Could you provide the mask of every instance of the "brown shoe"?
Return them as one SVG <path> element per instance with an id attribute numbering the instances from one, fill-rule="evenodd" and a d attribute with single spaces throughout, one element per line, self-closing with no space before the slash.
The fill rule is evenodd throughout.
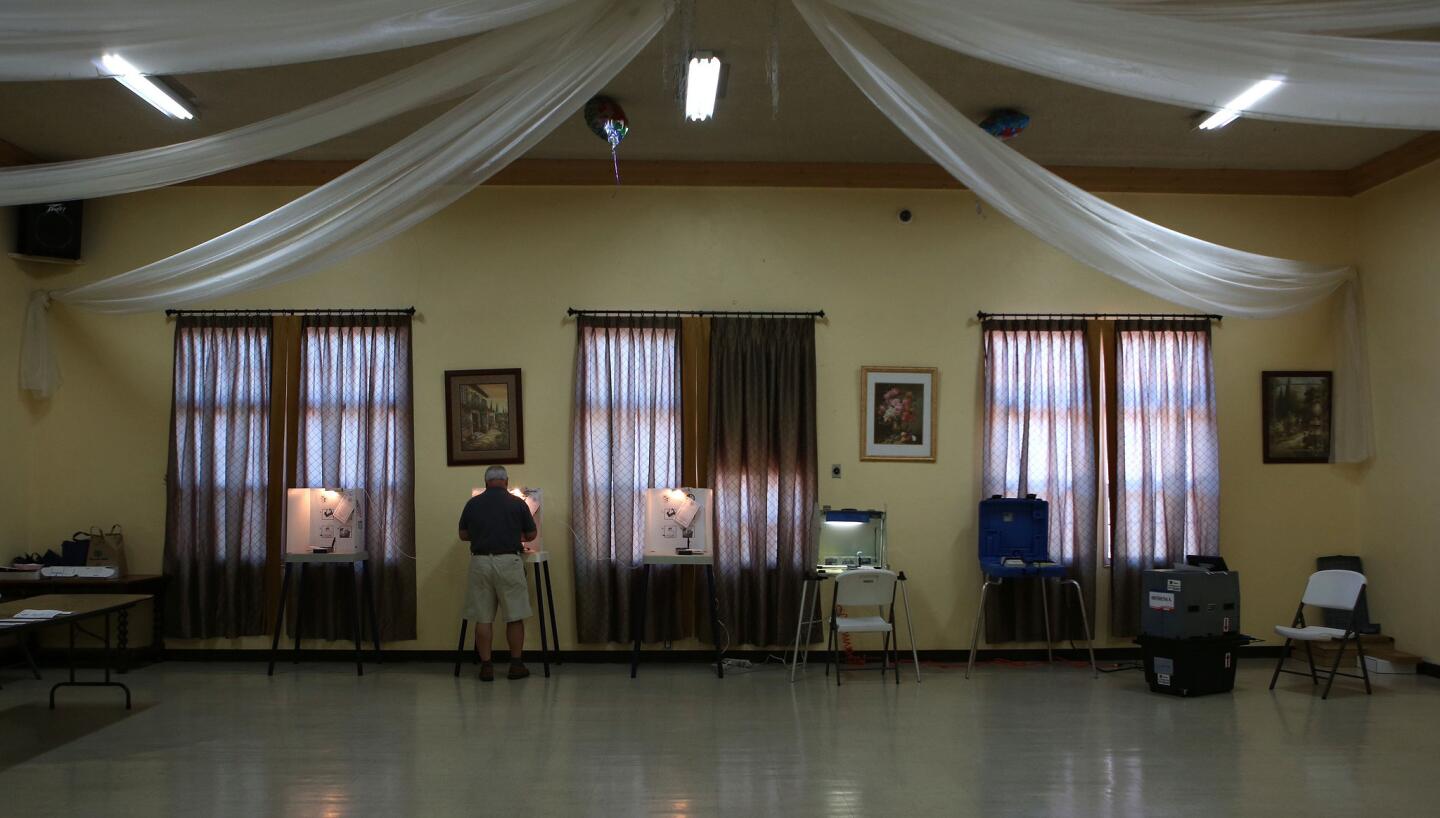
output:
<path id="1" fill-rule="evenodd" d="M 484 682 L 491 682 L 495 679 L 493 664 L 489 662 L 482 662 L 479 674 L 479 679 Z"/>
<path id="2" fill-rule="evenodd" d="M 522 663 L 512 663 L 506 677 L 511 680 L 516 680 L 525 678 L 529 676 L 530 672 L 526 666 Z"/>

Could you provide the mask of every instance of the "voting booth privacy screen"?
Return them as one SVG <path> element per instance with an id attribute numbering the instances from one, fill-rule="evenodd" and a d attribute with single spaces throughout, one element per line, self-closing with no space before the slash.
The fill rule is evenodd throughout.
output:
<path id="1" fill-rule="evenodd" d="M 362 503 L 363 494 L 359 490 L 322 488 L 293 488 L 287 490 L 285 547 L 287 553 L 313 553 L 317 552 L 356 553 L 364 550 L 364 517 Z"/>
<path id="2" fill-rule="evenodd" d="M 711 522 L 713 493 L 711 489 L 682 488 L 653 488 L 645 490 L 646 514 L 645 553 L 651 555 L 674 555 L 679 553 L 710 554 Z"/>

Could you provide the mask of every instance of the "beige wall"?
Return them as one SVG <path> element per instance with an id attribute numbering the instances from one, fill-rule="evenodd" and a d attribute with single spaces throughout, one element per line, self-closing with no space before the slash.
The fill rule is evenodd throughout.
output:
<path id="1" fill-rule="evenodd" d="M 1440 434 L 1436 430 L 1440 404 L 1440 369 L 1436 366 L 1440 345 L 1440 162 L 1378 187 L 1358 198 L 1361 238 L 1359 254 L 1364 280 L 1378 453 L 1364 480 L 1360 527 L 1373 616 L 1406 650 L 1422 654 L 1429 662 L 1440 662 L 1440 533 L 1436 525 L 1436 468 L 1440 461 Z"/>
<path id="2" fill-rule="evenodd" d="M 980 357 L 976 310 L 1169 310 L 1173 308 L 1067 259 L 962 192 L 597 188 L 513 188 L 480 190 L 410 232 L 319 276 L 226 301 L 216 306 L 416 306 L 415 365 L 420 636 L 414 648 L 453 647 L 465 552 L 453 533 L 459 509 L 481 472 L 445 466 L 441 375 L 445 369 L 519 367 L 524 370 L 527 463 L 512 469 L 514 482 L 546 488 L 551 530 L 568 510 L 570 459 L 568 428 L 574 328 L 564 317 L 565 307 L 824 308 L 830 317 L 817 328 L 821 499 L 830 504 L 888 506 L 893 562 L 911 575 L 917 634 L 923 648 L 965 647 L 980 582 L 974 555 Z M 49 544 L 82 524 L 124 522 L 134 571 L 158 571 L 161 562 L 172 329 L 161 315 L 97 316 L 59 308 L 53 320 L 67 382 L 23 439 L 31 460 L 25 532 L 33 545 Z M 1356 468 L 1260 465 L 1259 371 L 1269 368 L 1331 368 L 1326 306 L 1292 318 L 1262 322 L 1227 319 L 1215 334 L 1223 468 L 1222 550 L 1245 579 L 1245 629 L 1260 636 L 1288 617 L 1315 555 L 1356 550 L 1359 495 Z M 296 190 L 177 188 L 90 203 L 86 217 L 86 264 L 51 287 L 110 275 L 196 243 L 294 197 Z M 1130 195 L 1114 201 L 1179 230 L 1248 250 L 1320 261 L 1352 261 L 1355 204 L 1344 199 Z M 865 363 L 940 367 L 939 461 L 934 465 L 858 463 L 858 368 Z M 573 646 L 571 576 L 564 541 L 553 541 L 562 644 Z M 0 258 L 0 276 L 36 283 L 33 275 Z M 893 214 L 902 205 L 915 210 L 915 222 L 900 226 Z M 843 464 L 844 479 L 828 477 L 831 463 Z"/>

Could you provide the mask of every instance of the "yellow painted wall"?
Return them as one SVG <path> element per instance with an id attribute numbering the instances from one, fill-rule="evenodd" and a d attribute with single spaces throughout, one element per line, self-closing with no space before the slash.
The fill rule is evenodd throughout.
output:
<path id="1" fill-rule="evenodd" d="M 442 373 L 445 369 L 519 367 L 524 370 L 526 463 L 511 469 L 514 483 L 544 487 L 551 531 L 568 510 L 569 428 L 574 331 L 565 307 L 824 308 L 830 317 L 817 328 L 821 500 L 835 505 L 888 505 L 893 562 L 910 573 L 919 645 L 929 649 L 966 647 L 980 580 L 974 554 L 978 470 L 980 342 L 976 310 L 1169 310 L 1173 308 L 1067 259 L 962 192 L 628 188 L 483 188 L 405 235 L 318 276 L 209 306 L 417 306 L 414 336 L 420 639 L 408 647 L 443 649 L 453 646 L 466 552 L 454 536 L 457 513 L 482 471 L 444 465 Z M 27 536 L 33 545 L 51 544 L 81 524 L 123 522 L 129 534 L 133 571 L 157 571 L 161 563 L 172 328 L 161 315 L 99 316 L 57 308 L 53 321 L 67 382 L 49 407 L 30 412 Z M 1245 629 L 1260 635 L 1287 618 L 1316 554 L 1355 550 L 1359 473 L 1350 467 L 1260 465 L 1259 371 L 1269 368 L 1330 368 L 1328 308 L 1324 305 L 1294 318 L 1262 322 L 1227 319 L 1215 334 L 1223 468 L 1222 551 L 1245 578 Z M 86 264 L 51 287 L 110 275 L 192 245 L 290 199 L 297 190 L 176 188 L 89 203 L 86 216 Z M 1327 262 L 1353 260 L 1354 203 L 1344 199 L 1128 195 L 1114 201 L 1178 230 L 1254 251 Z M 939 460 L 935 465 L 858 463 L 858 370 L 864 363 L 940 367 Z M 553 542 L 562 645 L 573 647 L 572 574 L 564 542 Z M 0 276 L 35 280 L 0 258 Z M 914 209 L 915 222 L 900 226 L 894 214 L 901 205 Z M 832 462 L 844 466 L 843 480 L 827 476 Z"/>
<path id="2" fill-rule="evenodd" d="M 20 331 L 29 289 L 27 278 L 7 269 L 0 262 L 0 328 L 0 383 L 0 437 L 0 562 L 6 563 L 24 551 L 27 540 L 26 524 L 27 460 L 28 455 L 27 436 L 31 420 L 18 387 L 18 369 L 20 350 Z M 0 218 L 0 247 L 13 247 L 13 219 Z"/>
<path id="3" fill-rule="evenodd" d="M 1435 522 L 1437 467 L 1440 462 L 1440 367 L 1436 367 L 1440 351 L 1440 163 L 1434 163 L 1359 196 L 1360 232 L 1359 256 L 1364 278 L 1378 455 L 1364 477 L 1360 528 L 1373 617 L 1401 648 L 1424 656 L 1429 662 L 1440 662 L 1440 533 Z"/>

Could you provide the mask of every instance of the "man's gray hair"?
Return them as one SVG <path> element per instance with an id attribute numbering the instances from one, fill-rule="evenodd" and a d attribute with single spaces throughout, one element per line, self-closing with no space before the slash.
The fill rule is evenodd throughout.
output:
<path id="1" fill-rule="evenodd" d="M 508 472 L 503 466 L 493 465 L 486 469 L 484 480 L 487 484 L 493 481 L 508 481 Z"/>

